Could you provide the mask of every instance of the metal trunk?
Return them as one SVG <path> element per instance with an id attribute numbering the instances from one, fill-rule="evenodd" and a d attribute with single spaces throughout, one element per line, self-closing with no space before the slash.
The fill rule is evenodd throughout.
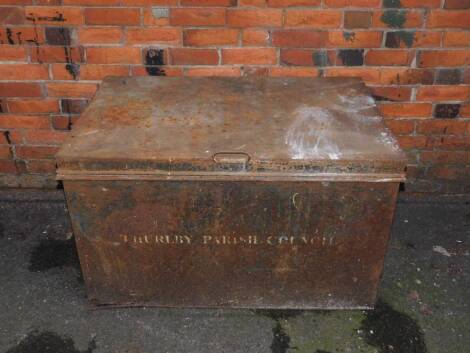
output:
<path id="1" fill-rule="evenodd" d="M 70 138 L 58 153 L 58 177 L 63 180 L 89 300 L 99 305 L 144 305 L 190 307 L 230 307 L 311 309 L 370 308 L 374 306 L 395 206 L 398 184 L 404 177 L 405 158 L 381 120 L 364 85 L 357 79 L 110 78 L 106 80 Z"/>

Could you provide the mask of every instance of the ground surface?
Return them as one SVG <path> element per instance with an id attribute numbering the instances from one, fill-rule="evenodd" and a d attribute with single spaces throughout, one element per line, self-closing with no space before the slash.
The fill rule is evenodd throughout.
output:
<path id="1" fill-rule="evenodd" d="M 64 200 L 61 192 L 8 191 L 0 191 L 0 352 L 17 353 L 105 353 L 124 352 L 132 353 L 265 352 L 280 353 L 291 352 L 304 353 L 368 352 L 391 353 L 470 353 L 470 197 L 443 197 L 430 199 L 402 197 L 399 202 L 377 308 L 373 311 L 302 312 L 288 311 L 210 310 L 152 309 L 145 308 L 96 310 L 87 304 Z"/>

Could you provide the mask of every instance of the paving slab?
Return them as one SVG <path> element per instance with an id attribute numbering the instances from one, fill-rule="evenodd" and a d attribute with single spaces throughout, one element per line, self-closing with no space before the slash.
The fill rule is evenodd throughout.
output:
<path id="1" fill-rule="evenodd" d="M 436 197 L 400 196 L 377 306 L 373 311 L 311 311 L 168 309 L 146 308 L 97 309 L 88 304 L 62 191 L 2 190 L 0 197 L 0 352 L 17 353 L 183 353 L 187 352 L 322 353 L 371 352 L 384 353 L 469 353 L 470 346 L 470 196 Z"/>

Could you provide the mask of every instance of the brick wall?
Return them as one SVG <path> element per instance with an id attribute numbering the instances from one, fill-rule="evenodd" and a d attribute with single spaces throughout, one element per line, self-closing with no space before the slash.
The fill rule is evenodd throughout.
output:
<path id="1" fill-rule="evenodd" d="M 54 154 L 98 87 L 102 78 L 108 75 L 146 75 L 189 76 L 212 75 L 235 76 L 267 75 L 272 76 L 361 76 L 372 89 L 388 125 L 409 155 L 409 191 L 470 192 L 470 106 L 468 102 L 470 90 L 470 0 L 33 0 L 0 0 L 0 185 L 31 187 L 54 186 Z"/>

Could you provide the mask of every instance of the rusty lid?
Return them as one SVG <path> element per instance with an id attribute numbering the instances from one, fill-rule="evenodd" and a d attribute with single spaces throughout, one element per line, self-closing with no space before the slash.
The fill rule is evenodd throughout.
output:
<path id="1" fill-rule="evenodd" d="M 99 91 L 74 128 L 72 135 L 63 145 L 57 155 L 60 178 L 108 177 L 112 178 L 161 177 L 235 177 L 239 178 L 280 177 L 318 178 L 346 180 L 358 178 L 382 181 L 402 180 L 406 158 L 379 116 L 373 99 L 360 79 L 352 78 L 197 78 L 138 77 L 127 78 L 112 77 L 105 79 Z"/>

